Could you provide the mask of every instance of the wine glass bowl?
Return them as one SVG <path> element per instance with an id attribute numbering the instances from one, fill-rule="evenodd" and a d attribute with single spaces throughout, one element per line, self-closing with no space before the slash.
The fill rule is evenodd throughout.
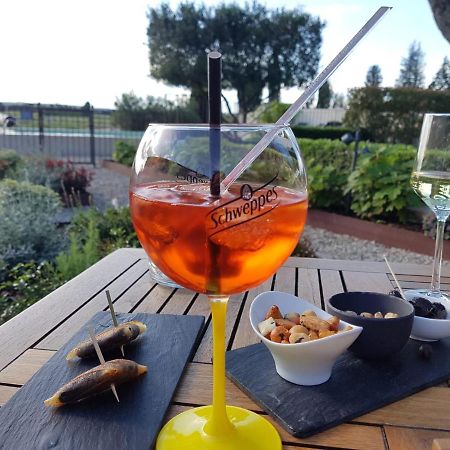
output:
<path id="1" fill-rule="evenodd" d="M 209 296 L 212 314 L 213 334 L 213 405 L 186 411 L 168 422 L 158 436 L 156 450 L 186 449 L 281 450 L 281 440 L 275 429 L 267 420 L 252 412 L 225 404 L 225 319 L 228 296 L 257 286 L 273 274 L 290 255 L 297 244 L 306 220 L 307 208 L 306 176 L 297 141 L 289 127 L 278 125 L 225 125 L 218 127 L 203 125 L 149 125 L 135 156 L 130 183 L 130 207 L 132 219 L 139 240 L 149 257 L 164 274 L 183 287 Z M 220 183 L 269 131 L 275 135 L 267 147 L 226 190 Z"/>
<path id="2" fill-rule="evenodd" d="M 218 200 L 210 196 L 211 165 L 209 151 L 209 128 L 202 126 L 166 126 L 150 127 L 139 147 L 131 179 L 130 200 L 132 218 L 139 240 L 152 261 L 170 278 L 182 286 L 201 293 L 227 295 L 244 291 L 261 283 L 276 271 L 293 250 L 305 223 L 307 207 L 305 174 L 295 139 L 288 128 L 281 127 L 276 139 Z M 221 127 L 221 172 L 227 174 L 264 134 L 271 126 L 239 126 Z"/>
<path id="3" fill-rule="evenodd" d="M 440 277 L 445 224 L 450 212 L 450 114 L 425 114 L 420 137 L 418 149 L 411 177 L 411 186 L 415 192 L 433 212 L 437 220 L 436 242 L 432 275 L 431 288 L 415 290 L 410 295 L 429 298 L 433 301 L 448 300 L 447 296 L 440 291 Z"/>

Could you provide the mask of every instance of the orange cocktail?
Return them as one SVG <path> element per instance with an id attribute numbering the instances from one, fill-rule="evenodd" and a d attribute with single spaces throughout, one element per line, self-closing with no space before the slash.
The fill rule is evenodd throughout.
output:
<path id="1" fill-rule="evenodd" d="M 130 194 L 131 214 L 140 242 L 150 257 L 165 274 L 181 285 L 200 293 L 227 295 L 244 291 L 261 283 L 274 273 L 295 248 L 306 221 L 307 201 L 305 193 L 274 185 L 253 189 L 247 184 L 235 185 L 219 199 L 210 198 L 209 185 L 170 183 L 160 184 L 156 183 L 136 186 Z"/>

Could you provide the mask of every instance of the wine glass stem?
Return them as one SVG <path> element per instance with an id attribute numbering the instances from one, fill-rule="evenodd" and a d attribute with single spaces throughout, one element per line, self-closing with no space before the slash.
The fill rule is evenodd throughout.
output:
<path id="1" fill-rule="evenodd" d="M 229 433 L 233 428 L 228 418 L 226 410 L 225 370 L 225 335 L 226 313 L 228 297 L 220 296 L 210 296 L 210 305 L 212 314 L 213 336 L 213 403 L 212 414 L 204 430 L 207 433 L 216 436 L 222 434 Z"/>
<path id="2" fill-rule="evenodd" d="M 442 258 L 443 248 L 443 242 L 446 220 L 439 220 L 438 218 L 437 222 L 436 237 L 434 258 L 433 265 L 432 279 L 431 286 L 431 291 L 434 293 L 440 293 L 440 278 Z"/>

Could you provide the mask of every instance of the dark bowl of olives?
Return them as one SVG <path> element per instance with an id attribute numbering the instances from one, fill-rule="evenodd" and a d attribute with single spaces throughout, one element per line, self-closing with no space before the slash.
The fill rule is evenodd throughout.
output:
<path id="1" fill-rule="evenodd" d="M 348 292 L 334 295 L 330 298 L 326 308 L 329 313 L 336 316 L 349 323 L 363 327 L 361 334 L 348 349 L 357 356 L 370 359 L 390 357 L 401 351 L 409 340 L 414 318 L 414 309 L 409 303 L 396 296 L 372 292 Z"/>
<path id="2" fill-rule="evenodd" d="M 411 334 L 411 338 L 423 341 L 436 341 L 450 336 L 450 301 L 441 298 L 436 302 L 433 298 L 425 294 L 421 295 L 414 291 L 405 291 L 404 293 L 406 298 L 414 308 L 415 312 L 414 321 Z"/>

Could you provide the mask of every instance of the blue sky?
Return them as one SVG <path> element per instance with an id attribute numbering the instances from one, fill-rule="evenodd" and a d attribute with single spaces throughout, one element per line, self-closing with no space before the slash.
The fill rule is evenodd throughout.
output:
<path id="1" fill-rule="evenodd" d="M 167 96 L 172 99 L 186 91 L 164 85 L 148 77 L 149 70 L 147 57 L 146 32 L 147 25 L 146 12 L 149 5 L 157 5 L 155 1 L 141 0 L 38 0 L 6 0 L 0 3 L 0 101 L 56 103 L 81 105 L 88 101 L 98 107 L 112 107 L 115 99 L 123 93 L 133 91 L 139 95 Z M 324 0 L 282 1 L 269 0 L 264 2 L 269 8 L 282 4 L 287 8 L 300 7 L 328 22 L 323 34 L 321 68 L 326 65 L 381 4 L 394 7 L 330 79 L 334 91 L 345 93 L 351 87 L 363 85 L 368 67 L 373 64 L 380 64 L 385 85 L 393 85 L 398 76 L 401 58 L 405 56 L 413 40 L 420 42 L 425 53 L 427 85 L 439 68 L 445 55 L 450 57 L 450 44 L 443 38 L 434 21 L 427 0 L 396 0 L 384 3 L 373 0 Z M 301 93 L 297 88 L 282 94 L 283 101 L 292 101 Z M 231 102 L 235 102 L 233 93 L 228 93 Z M 206 5 L 215 5 L 217 1 L 206 1 Z M 171 0 L 171 5 L 176 6 L 179 1 Z"/>

